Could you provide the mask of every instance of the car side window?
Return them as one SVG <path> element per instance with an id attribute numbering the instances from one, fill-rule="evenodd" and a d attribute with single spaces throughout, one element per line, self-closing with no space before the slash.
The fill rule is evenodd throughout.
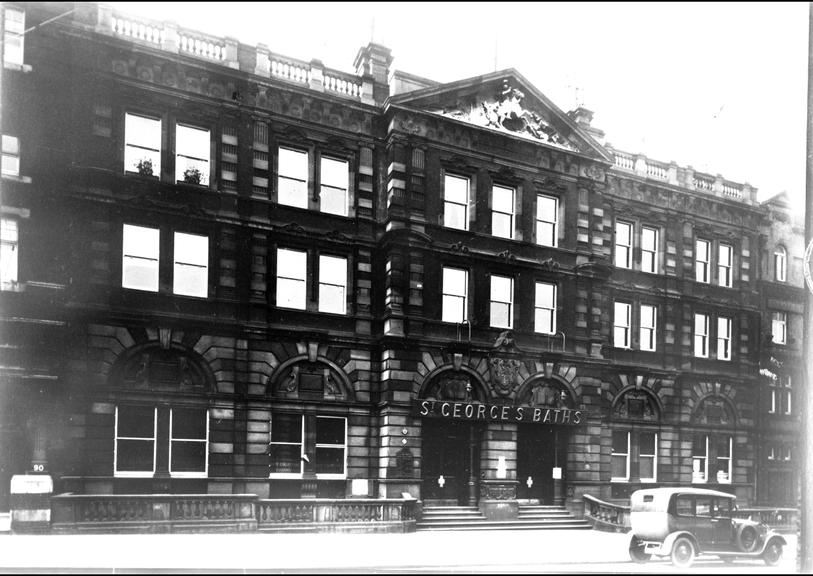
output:
<path id="1" fill-rule="evenodd" d="M 696 516 L 711 517 L 712 503 L 711 499 L 706 497 L 698 497 L 696 501 Z"/>
<path id="2" fill-rule="evenodd" d="M 694 503 L 691 497 L 685 496 L 678 496 L 676 506 L 676 511 L 677 515 L 682 516 L 694 516 Z"/>

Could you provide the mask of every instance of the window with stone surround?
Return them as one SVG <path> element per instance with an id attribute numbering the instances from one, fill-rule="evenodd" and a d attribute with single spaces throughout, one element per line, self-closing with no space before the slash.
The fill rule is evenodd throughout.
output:
<path id="1" fill-rule="evenodd" d="M 709 316 L 705 314 L 695 313 L 694 316 L 694 356 L 696 357 L 707 358 L 709 354 Z"/>
<path id="2" fill-rule="evenodd" d="M 641 271 L 649 273 L 658 273 L 659 229 L 647 226 L 643 226 L 641 233 Z"/>
<path id="3" fill-rule="evenodd" d="M 23 66 L 24 58 L 25 12 L 15 7 L 6 7 L 4 10 L 4 65 Z"/>
<path id="4" fill-rule="evenodd" d="M 627 349 L 631 348 L 631 316 L 632 304 L 618 301 L 614 303 L 614 312 L 613 321 L 614 325 L 613 334 L 613 346 L 617 348 L 623 348 Z"/>
<path id="5" fill-rule="evenodd" d="M 513 328 L 513 278 L 504 276 L 495 275 L 491 275 L 490 290 L 490 326 L 498 328 Z"/>
<path id="6" fill-rule="evenodd" d="M 442 321 L 446 322 L 461 323 L 467 320 L 468 300 L 468 271 L 461 269 L 449 267 L 443 267 L 442 276 Z"/>
<path id="7" fill-rule="evenodd" d="M 209 186 L 211 145 L 210 134 L 208 129 L 177 123 L 176 128 L 176 165 L 175 169 L 176 175 L 176 181 Z"/>
<path id="8" fill-rule="evenodd" d="M 692 483 L 713 483 L 728 484 L 732 482 L 733 460 L 733 437 L 729 435 L 719 435 L 697 434 L 693 438 L 692 453 Z"/>
<path id="9" fill-rule="evenodd" d="M 557 290 L 556 284 L 541 282 L 535 282 L 535 332 L 545 334 L 556 334 L 556 312 Z"/>
<path id="10" fill-rule="evenodd" d="M 152 476 L 156 469 L 156 457 L 157 419 L 158 408 L 151 406 L 117 406 L 115 410 L 114 432 L 115 436 L 114 465 L 114 472 L 116 476 Z"/>
<path id="11" fill-rule="evenodd" d="M 161 142 L 162 136 L 161 119 L 130 113 L 125 113 L 125 135 L 124 168 L 125 172 L 135 173 L 145 176 L 161 177 Z"/>
<path id="12" fill-rule="evenodd" d="M 201 297 L 208 297 L 208 264 L 209 256 L 208 237 L 205 236 L 175 232 L 174 237 L 174 261 L 173 294 Z"/>
<path id="13" fill-rule="evenodd" d="M 339 314 L 346 314 L 347 275 L 347 258 L 324 255 L 319 255 L 319 288 L 318 311 Z"/>
<path id="14" fill-rule="evenodd" d="M 2 134 L 2 153 L 1 172 L 3 176 L 20 177 L 20 151 L 18 138 L 10 135 Z"/>
<path id="15" fill-rule="evenodd" d="M 18 282 L 19 239 L 18 226 L 18 220 L 11 218 L 2 218 L 0 221 L 0 290 L 14 289 Z"/>
<path id="16" fill-rule="evenodd" d="M 774 252 L 774 277 L 776 282 L 787 282 L 787 254 L 786 249 L 782 246 L 777 246 Z"/>
<path id="17" fill-rule="evenodd" d="M 732 272 L 733 246 L 721 243 L 718 246 L 718 285 L 725 287 L 732 287 Z"/>
<path id="18" fill-rule="evenodd" d="M 277 271 L 276 306 L 284 308 L 291 308 L 304 310 L 306 306 L 307 260 L 307 252 L 282 248 L 278 248 L 276 261 Z"/>
<path id="19" fill-rule="evenodd" d="M 320 211 L 326 213 L 347 216 L 348 212 L 348 190 L 349 174 L 348 161 L 321 156 L 320 183 Z"/>
<path id="20" fill-rule="evenodd" d="M 536 243 L 540 245 L 554 247 L 558 246 L 559 201 L 556 197 L 538 194 L 537 198 L 535 226 L 536 238 Z"/>
<path id="21" fill-rule="evenodd" d="M 695 279 L 697 282 L 708 283 L 710 282 L 709 272 L 710 264 L 710 242 L 706 240 L 697 239 L 695 245 Z"/>
<path id="22" fill-rule="evenodd" d="M 447 173 L 444 176 L 444 211 L 443 218 L 444 226 L 462 230 L 468 230 L 469 226 L 469 221 L 468 211 L 470 188 L 470 179 L 468 178 Z"/>
<path id="23" fill-rule="evenodd" d="M 621 221 L 616 221 L 615 228 L 615 266 L 628 269 L 632 268 L 632 238 L 633 224 Z"/>
<path id="24" fill-rule="evenodd" d="M 308 417 L 304 415 L 274 412 L 271 417 L 271 430 L 269 446 L 269 477 L 274 478 L 302 478 L 307 464 L 319 479 L 345 479 L 347 474 L 347 421 L 346 417 L 330 416 L 322 416 Z M 307 430 L 308 422 L 315 426 L 314 430 Z"/>
<path id="25" fill-rule="evenodd" d="M 122 287 L 126 288 L 146 291 L 157 292 L 159 287 L 159 269 L 160 235 L 159 229 L 155 228 L 124 224 L 123 229 L 122 256 Z"/>
<path id="26" fill-rule="evenodd" d="M 732 351 L 731 346 L 731 330 L 732 322 L 730 318 L 720 316 L 717 319 L 717 360 L 731 360 L 731 355 Z"/>
<path id="27" fill-rule="evenodd" d="M 772 323 L 771 322 L 772 332 L 772 341 L 774 344 L 785 345 L 787 342 L 787 313 L 775 311 L 771 313 Z"/>
<path id="28" fill-rule="evenodd" d="M 503 238 L 514 239 L 515 197 L 515 189 L 503 186 L 493 185 L 492 190 L 492 235 Z"/>
<path id="29" fill-rule="evenodd" d="M 640 309 L 640 343 L 639 341 L 640 350 L 647 351 L 655 351 L 657 344 L 657 307 L 653 305 L 641 304 Z"/>
<path id="30" fill-rule="evenodd" d="M 172 477 L 205 477 L 208 472 L 209 419 L 207 410 L 196 408 L 171 408 L 170 413 L 169 472 Z"/>

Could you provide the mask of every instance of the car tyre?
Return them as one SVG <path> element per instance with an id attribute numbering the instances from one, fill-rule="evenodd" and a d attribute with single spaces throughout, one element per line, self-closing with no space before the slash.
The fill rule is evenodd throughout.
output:
<path id="1" fill-rule="evenodd" d="M 766 565 L 771 566 L 776 566 L 781 560 L 783 552 L 783 548 L 782 544 L 776 541 L 772 540 L 768 544 L 762 554 L 762 558 Z"/>
<path id="2" fill-rule="evenodd" d="M 629 547 L 629 555 L 632 560 L 637 563 L 645 563 L 649 561 L 652 555 L 644 552 L 645 546 L 643 542 L 636 536 L 632 536 Z"/>
<path id="3" fill-rule="evenodd" d="M 671 560 L 673 565 L 679 568 L 689 568 L 693 562 L 695 554 L 695 547 L 692 541 L 688 537 L 682 536 L 677 538 L 673 544 L 671 554 Z"/>

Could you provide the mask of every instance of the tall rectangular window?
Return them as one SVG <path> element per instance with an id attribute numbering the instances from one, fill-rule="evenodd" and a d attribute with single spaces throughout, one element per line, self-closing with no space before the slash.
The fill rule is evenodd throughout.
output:
<path id="1" fill-rule="evenodd" d="M 468 214 L 469 192 L 470 182 L 468 178 L 446 174 L 444 177 L 444 226 L 457 229 L 468 230 Z"/>
<path id="2" fill-rule="evenodd" d="M 174 261 L 173 294 L 201 297 L 208 297 L 208 264 L 209 258 L 208 237 L 206 236 L 174 232 Z"/>
<path id="3" fill-rule="evenodd" d="M 492 188 L 492 235 L 504 238 L 513 239 L 514 235 L 515 190 L 511 188 L 495 185 Z"/>
<path id="4" fill-rule="evenodd" d="M 540 245 L 547 246 L 556 247 L 558 242 L 558 199 L 554 197 L 543 195 L 537 195 L 536 224 L 536 243 Z"/>
<path id="5" fill-rule="evenodd" d="M 718 249 L 718 282 L 720 286 L 727 287 L 732 287 L 732 260 L 733 250 L 732 246 L 720 243 Z"/>
<path id="6" fill-rule="evenodd" d="M 208 469 L 208 449 L 209 427 L 208 413 L 207 409 L 181 408 L 172 408 L 170 412 L 170 430 L 169 471 L 172 476 L 180 476 L 195 477 L 206 476 Z"/>
<path id="7" fill-rule="evenodd" d="M 209 130 L 194 127 L 181 124 L 176 124 L 176 181 L 208 186 L 209 182 L 210 136 Z"/>
<path id="8" fill-rule="evenodd" d="M 611 477 L 611 481 L 628 481 L 630 477 L 630 432 L 626 431 L 612 431 Z"/>
<path id="9" fill-rule="evenodd" d="M 632 224 L 620 221 L 617 221 L 615 225 L 615 266 L 628 269 L 632 267 Z"/>
<path id="10" fill-rule="evenodd" d="M 658 435 L 654 432 L 641 432 L 639 435 L 639 454 L 638 458 L 639 468 L 639 477 L 642 482 L 657 482 L 657 451 Z"/>
<path id="11" fill-rule="evenodd" d="M 315 460 L 314 465 L 315 473 L 324 478 L 337 477 L 345 477 L 346 471 L 347 418 L 341 417 L 316 416 L 316 429 Z"/>
<path id="12" fill-rule="evenodd" d="M 617 348 L 631 348 L 631 336 L 630 332 L 631 322 L 631 304 L 622 302 L 614 302 L 614 320 L 613 345 Z"/>
<path id="13" fill-rule="evenodd" d="M 18 177 L 20 174 L 20 160 L 19 141 L 17 137 L 2 134 L 2 158 L 0 168 L 2 175 Z"/>
<path id="14" fill-rule="evenodd" d="M 782 413 L 789 416 L 792 412 L 792 385 L 791 376 L 779 376 L 780 394 L 780 400 L 782 408 Z"/>
<path id="15" fill-rule="evenodd" d="M 786 330 L 787 316 L 785 312 L 772 312 L 772 339 L 773 343 L 782 345 L 786 344 L 787 336 Z"/>
<path id="16" fill-rule="evenodd" d="M 491 282 L 490 307 L 490 327 L 512 328 L 513 322 L 513 278 L 501 276 L 491 275 Z"/>
<path id="17" fill-rule="evenodd" d="M 348 210 L 348 193 L 349 171 L 347 161 L 322 157 L 320 173 L 320 211 L 326 213 L 347 216 Z"/>
<path id="18" fill-rule="evenodd" d="M 319 262 L 319 292 L 318 311 L 339 314 L 346 314 L 347 268 L 347 258 L 320 255 Z"/>
<path id="19" fill-rule="evenodd" d="M 706 483 L 708 476 L 708 456 L 709 440 L 707 435 L 695 435 L 692 447 L 692 483 Z"/>
<path id="20" fill-rule="evenodd" d="M 708 343 L 709 321 L 708 315 L 695 313 L 694 318 L 694 355 L 698 357 L 708 358 Z"/>
<path id="21" fill-rule="evenodd" d="M 730 318 L 722 317 L 718 317 L 717 324 L 717 359 L 722 360 L 731 360 L 731 328 L 732 322 Z"/>
<path id="22" fill-rule="evenodd" d="M 277 200 L 279 204 L 303 208 L 308 208 L 308 152 L 279 147 L 278 159 L 278 189 Z"/>
<path id="23" fill-rule="evenodd" d="M 658 229 L 643 225 L 641 235 L 641 268 L 643 272 L 652 273 L 657 273 L 658 244 L 659 236 Z"/>
<path id="24" fill-rule="evenodd" d="M 115 410 L 115 424 L 114 471 L 116 476 L 149 476 L 154 474 L 156 466 L 157 408 L 151 407 L 117 406 Z"/>
<path id="25" fill-rule="evenodd" d="M 157 292 L 159 285 L 159 229 L 125 224 L 123 228 L 122 257 L 122 287 L 127 288 L 148 291 Z"/>
<path id="26" fill-rule="evenodd" d="M 277 248 L 277 288 L 276 303 L 277 307 L 300 309 L 304 310 L 306 306 L 307 252 L 301 251 Z"/>
<path id="27" fill-rule="evenodd" d="M 152 118 L 134 114 L 125 113 L 125 139 L 124 166 L 125 172 L 132 172 L 147 176 L 161 177 L 161 141 L 162 135 L 161 120 L 157 118 Z"/>
<path id="28" fill-rule="evenodd" d="M 698 282 L 709 283 L 709 242 L 705 240 L 696 239 L 695 256 L 695 265 L 696 281 Z"/>
<path id="29" fill-rule="evenodd" d="M 540 282 L 536 282 L 535 287 L 535 332 L 546 334 L 556 334 L 556 300 L 557 288 L 555 284 Z"/>
<path id="30" fill-rule="evenodd" d="M 640 308 L 640 349 L 646 351 L 656 351 L 657 325 L 657 310 L 655 306 L 642 304 Z"/>
<path id="31" fill-rule="evenodd" d="M 467 304 L 468 271 L 454 268 L 443 267 L 442 306 L 442 321 L 447 322 L 461 323 L 467 320 Z"/>
<path id="32" fill-rule="evenodd" d="M 269 449 L 269 471 L 272 476 L 284 475 L 290 477 L 299 477 L 302 473 L 303 457 L 304 418 L 299 414 L 289 414 L 273 412 L 271 419 Z"/>
<path id="33" fill-rule="evenodd" d="M 4 9 L 4 63 L 22 66 L 24 61 L 24 45 L 25 15 L 24 11 L 10 7 Z"/>
<path id="34" fill-rule="evenodd" d="M 18 227 L 18 222 L 14 219 L 2 218 L 0 221 L 0 289 L 5 289 L 12 288 L 18 281 L 18 256 L 19 250 Z"/>
<path id="35" fill-rule="evenodd" d="M 731 483 L 732 477 L 732 456 L 733 438 L 729 436 L 715 438 L 716 446 L 716 481 L 719 483 Z"/>
<path id="36" fill-rule="evenodd" d="M 774 252 L 774 270 L 775 280 L 779 282 L 786 282 L 787 276 L 787 254 L 785 248 L 782 246 L 778 246 Z"/>

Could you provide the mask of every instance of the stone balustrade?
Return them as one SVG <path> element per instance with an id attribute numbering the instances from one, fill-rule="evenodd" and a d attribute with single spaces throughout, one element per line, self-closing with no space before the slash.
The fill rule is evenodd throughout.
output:
<path id="1" fill-rule="evenodd" d="M 270 56 L 270 72 L 271 76 L 294 82 L 309 84 L 311 77 L 310 65 L 305 62 L 275 54 Z"/>
<path id="2" fill-rule="evenodd" d="M 691 167 L 682 167 L 673 162 L 666 163 L 650 159 L 643 155 L 626 152 L 615 149 L 608 143 L 606 147 L 613 155 L 615 168 L 623 172 L 631 173 L 649 180 L 654 180 L 710 194 L 719 197 L 752 204 L 756 203 L 757 189 L 746 183 L 737 183 L 724 179 L 719 175 L 713 175 L 697 172 Z"/>
<path id="3" fill-rule="evenodd" d="M 187 31 L 183 31 L 178 34 L 180 52 L 187 53 L 202 58 L 217 61 L 221 61 L 226 59 L 226 42 L 222 40 Z"/>
<path id="4" fill-rule="evenodd" d="M 799 515 L 799 510 L 795 508 L 750 507 L 752 508 L 739 508 L 735 510 L 734 517 L 739 518 L 744 518 L 763 523 L 780 532 L 794 532 L 798 529 Z"/>
<path id="5" fill-rule="evenodd" d="M 595 529 L 606 531 L 619 532 L 627 532 L 630 528 L 630 510 L 629 506 L 606 502 L 587 494 L 583 494 L 584 518 L 592 524 Z"/>
<path id="6" fill-rule="evenodd" d="M 407 531 L 414 524 L 416 501 L 401 499 L 313 499 L 309 500 L 293 499 L 262 499 L 257 501 L 257 516 L 259 529 L 263 531 L 283 531 L 289 528 L 298 527 L 303 528 L 310 527 L 336 531 L 344 529 L 353 529 L 352 525 L 367 524 L 388 524 L 397 531 Z"/>

